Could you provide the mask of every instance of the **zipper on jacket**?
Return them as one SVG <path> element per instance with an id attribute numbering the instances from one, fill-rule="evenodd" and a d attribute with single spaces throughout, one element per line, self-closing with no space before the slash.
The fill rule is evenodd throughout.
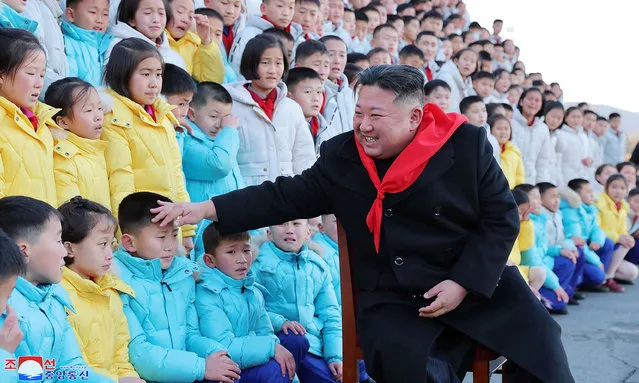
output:
<path id="1" fill-rule="evenodd" d="M 299 254 L 296 258 L 297 269 L 299 270 L 300 269 L 299 262 Z"/>
<path id="2" fill-rule="evenodd" d="M 160 284 L 166 286 L 170 293 L 171 291 L 172 293 L 172 290 L 169 284 L 162 280 L 160 283 L 162 283 Z"/>
<path id="3" fill-rule="evenodd" d="M 246 289 L 244 285 L 243 285 L 241 289 L 241 293 L 243 294 L 244 293 Z"/>
<path id="4" fill-rule="evenodd" d="M 168 320 L 169 316 L 167 308 L 167 300 L 165 294 L 164 289 L 160 289 L 162 290 L 163 300 L 163 306 L 165 315 L 167 319 L 167 330 L 169 334 L 169 337 L 171 341 L 171 345 L 173 345 L 173 338 L 171 328 L 170 321 Z M 171 289 L 169 284 L 162 280 L 160 282 L 161 286 L 165 285 L 169 291 L 170 292 L 172 292 L 172 289 Z"/>

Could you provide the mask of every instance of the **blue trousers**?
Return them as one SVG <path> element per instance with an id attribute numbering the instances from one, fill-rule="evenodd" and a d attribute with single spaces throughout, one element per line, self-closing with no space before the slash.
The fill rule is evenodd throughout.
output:
<path id="1" fill-rule="evenodd" d="M 585 263 L 584 267 L 582 280 L 579 286 L 592 287 L 596 287 L 605 282 L 605 270 L 611 259 L 615 249 L 614 245 L 610 239 L 606 239 L 604 245 L 596 252 L 604 266 L 603 270 L 599 268 L 599 267 L 589 263 Z"/>
<path id="2" fill-rule="evenodd" d="M 303 383 L 335 383 L 336 381 L 330 371 L 327 362 L 322 358 L 308 353 L 309 343 L 304 335 L 296 335 L 290 332 L 286 335 L 280 331 L 277 335 L 280 340 L 280 344 L 292 353 L 296 361 L 296 368 L 299 379 Z"/>
<path id="3" fill-rule="evenodd" d="M 367 373 L 365 364 L 364 360 L 359 360 L 358 362 L 359 378 L 359 382 L 363 382 L 368 380 L 371 379 L 369 375 Z"/>
<path id="4" fill-rule="evenodd" d="M 308 352 L 310 345 L 307 338 L 303 335 L 296 335 L 289 331 L 288 335 L 281 331 L 276 334 L 280 341 L 280 344 L 288 350 L 293 356 L 295 360 L 296 364 L 296 373 L 299 374 L 301 365 L 308 355 Z"/>
<path id="5" fill-rule="evenodd" d="M 270 359 L 267 363 L 242 370 L 238 383 L 289 383 L 292 381 L 287 372 L 284 378 L 281 373 L 281 367 L 274 359 Z"/>
<path id="6" fill-rule="evenodd" d="M 554 261 L 555 261 L 553 271 L 559 279 L 560 286 L 565 290 L 570 298 L 574 292 L 573 288 L 571 294 L 569 291 L 573 275 L 575 274 L 576 264 L 573 264 L 571 260 L 562 256 L 557 256 Z M 548 300 L 551 309 L 559 310 L 566 308 L 568 302 L 559 301 L 555 292 L 549 288 L 543 287 L 539 290 L 541 295 Z M 584 256 L 581 254 L 580 258 Z"/>
<path id="7" fill-rule="evenodd" d="M 624 259 L 636 265 L 639 265 L 639 241 L 637 241 L 637 242 L 633 248 L 629 250 L 629 251 Z"/>

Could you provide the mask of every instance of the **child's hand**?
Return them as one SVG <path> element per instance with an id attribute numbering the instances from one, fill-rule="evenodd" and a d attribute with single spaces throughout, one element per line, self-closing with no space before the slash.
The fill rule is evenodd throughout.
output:
<path id="1" fill-rule="evenodd" d="M 630 249 L 633 247 L 635 242 L 633 237 L 630 236 L 626 234 L 619 236 L 619 243 L 624 247 Z"/>
<path id="2" fill-rule="evenodd" d="M 585 158 L 581 161 L 583 165 L 588 167 L 592 165 L 593 161 L 592 158 L 588 157 L 589 158 Z"/>
<path id="3" fill-rule="evenodd" d="M 209 25 L 207 16 L 197 14 L 193 16 L 195 17 L 196 29 L 197 33 L 201 40 L 203 45 L 208 46 L 212 41 L 212 36 L 211 29 Z"/>
<path id="4" fill-rule="evenodd" d="M 184 237 L 182 243 L 184 247 L 186 250 L 186 256 L 188 257 L 192 250 L 193 250 L 194 246 L 193 238 L 191 237 Z"/>
<path id="5" fill-rule="evenodd" d="M 288 331 L 290 330 L 293 334 L 298 335 L 302 335 L 306 334 L 306 331 L 304 327 L 299 323 L 295 321 L 286 321 L 282 326 L 281 330 L 287 335 L 289 335 Z"/>
<path id="6" fill-rule="evenodd" d="M 342 362 L 334 362 L 329 364 L 329 369 L 337 381 L 342 382 L 343 380 L 343 367 Z"/>
<path id="7" fill-rule="evenodd" d="M 558 301 L 569 302 L 569 297 L 565 291 L 560 285 L 554 292 L 556 293 Z"/>
<path id="8" fill-rule="evenodd" d="M 224 116 L 221 121 L 222 128 L 223 127 L 230 127 L 235 128 L 237 129 L 239 125 L 239 117 L 238 117 L 231 114 Z"/>
<path id="9" fill-rule="evenodd" d="M 284 347 L 281 344 L 277 343 L 275 347 L 275 351 L 274 360 L 281 366 L 282 377 L 286 377 L 286 372 L 291 379 L 295 376 L 296 366 L 295 360 L 292 354 Z"/>
<path id="10" fill-rule="evenodd" d="M 574 263 L 577 261 L 573 251 L 572 251 L 565 249 L 561 249 L 560 251 L 560 255 L 569 259 Z"/>
<path id="11" fill-rule="evenodd" d="M 226 351 L 219 351 L 210 355 L 206 359 L 205 373 L 204 376 L 205 380 L 210 380 L 225 383 L 234 383 L 234 380 L 239 380 L 241 371 L 238 365 L 229 358 Z"/>
<path id="12" fill-rule="evenodd" d="M 11 307 L 12 306 L 7 305 L 6 308 L 7 315 L 5 320 L 0 330 L 0 348 L 5 350 L 11 353 L 14 353 L 17 347 L 22 340 L 24 336 L 20 328 L 17 316 L 15 312 Z"/>
<path id="13" fill-rule="evenodd" d="M 600 243 L 595 242 L 591 242 L 589 246 L 593 251 L 597 251 L 602 247 L 598 244 Z"/>
<path id="14" fill-rule="evenodd" d="M 576 246 L 581 247 L 586 245 L 586 243 L 584 239 L 580 237 L 576 236 L 574 236 L 570 239 L 572 239 Z"/>
<path id="15" fill-rule="evenodd" d="M 142 379 L 133 377 L 123 377 L 118 379 L 118 383 L 146 383 L 146 381 Z"/>

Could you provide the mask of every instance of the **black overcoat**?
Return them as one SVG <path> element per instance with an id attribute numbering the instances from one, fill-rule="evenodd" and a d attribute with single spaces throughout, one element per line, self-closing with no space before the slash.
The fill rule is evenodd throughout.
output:
<path id="1" fill-rule="evenodd" d="M 365 218 L 376 196 L 376 191 L 358 156 L 353 133 L 345 133 L 325 142 L 315 165 L 297 177 L 280 177 L 273 183 L 269 182 L 214 198 L 221 233 L 227 233 L 264 227 L 298 218 L 309 218 L 333 212 L 344 227 L 351 250 L 353 279 L 355 286 L 365 292 L 375 292 L 381 271 L 391 269 L 402 289 L 423 293 L 445 279 L 452 279 L 469 290 L 469 295 L 457 309 L 437 319 L 424 319 L 433 330 L 411 335 L 409 326 L 384 332 L 360 331 L 360 339 L 368 363 L 383 365 L 376 357 L 391 352 L 416 361 L 423 361 L 434 340 L 440 334 L 439 327 L 453 328 L 505 356 L 544 382 L 573 382 L 560 338 L 560 328 L 536 299 L 515 269 L 505 265 L 519 228 L 518 211 L 507 182 L 495 160 L 484 130 L 464 123 L 431 159 L 419 178 L 405 191 L 384 198 L 380 253 L 375 252 L 372 235 L 366 225 Z M 390 333 L 398 350 L 374 350 L 380 339 Z M 358 319 L 358 329 L 367 325 Z M 409 311 L 417 316 L 417 305 Z M 393 337 L 394 333 L 403 332 L 403 336 Z M 413 381 L 405 378 L 396 381 Z"/>

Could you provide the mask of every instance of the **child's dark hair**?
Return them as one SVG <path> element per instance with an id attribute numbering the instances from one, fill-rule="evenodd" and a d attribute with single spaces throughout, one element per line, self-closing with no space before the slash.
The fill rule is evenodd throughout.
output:
<path id="1" fill-rule="evenodd" d="M 564 112 L 564 108 L 562 103 L 555 101 L 550 101 L 546 103 L 545 104 L 543 110 L 543 116 L 547 115 L 550 111 L 557 109 L 562 111 L 563 112 Z"/>
<path id="2" fill-rule="evenodd" d="M 368 52 L 367 57 L 369 60 L 375 55 L 380 53 L 384 53 L 389 55 L 391 54 L 384 49 L 379 47 L 373 49 Z"/>
<path id="3" fill-rule="evenodd" d="M 520 112 L 522 112 L 522 108 L 521 104 L 522 102 L 529 93 L 535 92 L 539 93 L 542 99 L 542 105 L 540 109 L 536 115 L 534 116 L 538 117 L 542 116 L 544 112 L 545 108 L 545 104 L 543 95 L 542 91 L 535 87 L 530 87 L 532 88 L 525 89 L 523 93 L 522 93 L 518 102 L 517 107 L 518 108 Z"/>
<path id="4" fill-rule="evenodd" d="M 379 14 L 379 10 L 372 4 L 369 4 L 369 5 L 361 9 L 364 12 L 374 12 Z"/>
<path id="5" fill-rule="evenodd" d="M 388 23 L 384 24 L 382 24 L 378 25 L 374 30 L 373 35 L 374 38 L 376 36 L 384 30 L 387 29 L 393 30 L 393 31 L 397 32 L 397 30 L 392 24 Z"/>
<path id="6" fill-rule="evenodd" d="M 424 55 L 421 49 L 418 48 L 414 45 L 406 45 L 405 47 L 401 49 L 399 53 L 399 57 L 407 57 L 416 56 L 423 60 L 425 59 Z"/>
<path id="7" fill-rule="evenodd" d="M 444 21 L 443 20 L 443 16 L 439 12 L 432 10 L 423 15 L 422 21 L 426 20 L 427 19 L 436 19 Z"/>
<path id="8" fill-rule="evenodd" d="M 431 31 L 420 31 L 416 37 L 415 42 L 416 44 L 420 41 L 422 37 L 427 36 L 432 36 L 437 38 L 437 36 Z"/>
<path id="9" fill-rule="evenodd" d="M 615 169 L 616 171 L 616 167 L 614 165 L 605 163 L 607 164 L 603 164 L 598 167 L 595 172 L 595 176 L 599 176 L 602 174 L 606 167 L 611 167 Z"/>
<path id="10" fill-rule="evenodd" d="M 329 41 L 337 41 L 343 43 L 346 48 L 347 48 L 346 44 L 343 39 L 342 40 L 339 36 L 333 35 L 325 35 L 319 39 L 319 41 L 325 44 Z"/>
<path id="11" fill-rule="evenodd" d="M 430 96 L 436 89 L 441 88 L 447 89 L 450 93 L 451 89 L 450 86 L 445 81 L 437 79 L 433 79 L 435 80 L 428 81 L 424 86 L 424 90 L 425 96 Z"/>
<path id="12" fill-rule="evenodd" d="M 37 242 L 46 224 L 53 218 L 61 219 L 59 212 L 50 205 L 45 202 L 30 197 L 22 196 L 9 196 L 0 199 L 0 230 L 4 232 L 15 241 L 22 240 L 32 243 Z"/>
<path id="13" fill-rule="evenodd" d="M 621 118 L 621 115 L 619 113 L 615 112 L 614 112 L 610 114 L 608 118 L 610 120 L 614 118 Z"/>
<path id="14" fill-rule="evenodd" d="M 117 221 L 109 209 L 96 202 L 85 199 L 80 196 L 76 196 L 69 201 L 61 205 L 58 210 L 62 216 L 62 241 L 76 244 L 82 242 L 102 219 L 106 219 L 109 226 L 113 228 L 113 234 L 117 231 L 118 225 Z M 73 263 L 74 258 L 70 257 L 65 257 L 65 263 L 67 267 Z M 112 246 L 109 242 L 108 246 Z"/>
<path id="15" fill-rule="evenodd" d="M 501 103 L 488 103 L 487 105 L 486 103 L 486 108 L 488 117 L 490 117 L 496 114 L 495 111 L 500 108 L 503 108 L 503 104 Z"/>
<path id="16" fill-rule="evenodd" d="M 460 108 L 460 112 L 464 115 L 467 111 L 473 104 L 480 103 L 484 104 L 484 103 L 483 99 L 479 96 L 474 95 L 476 96 L 470 96 L 466 97 L 461 101 L 459 106 Z"/>
<path id="17" fill-rule="evenodd" d="M 74 104 L 88 95 L 91 89 L 95 89 L 91 84 L 77 77 L 67 77 L 52 83 L 48 88 L 45 94 L 45 103 L 52 107 L 60 109 L 60 111 L 53 116 L 54 121 L 58 117 L 72 117 L 72 109 Z"/>
<path id="18" fill-rule="evenodd" d="M 298 4 L 307 3 L 311 3 L 320 7 L 320 3 L 319 0 L 295 0 L 295 3 Z"/>
<path id="19" fill-rule="evenodd" d="M 530 202 L 527 193 L 520 189 L 513 189 L 512 192 L 513 197 L 518 207 L 519 206 Z"/>
<path id="20" fill-rule="evenodd" d="M 484 71 L 478 71 L 480 72 L 476 72 L 472 77 L 472 81 L 478 81 L 484 79 L 488 79 L 495 80 L 495 76 L 492 74 L 488 72 Z"/>
<path id="21" fill-rule="evenodd" d="M 511 132 L 509 140 L 512 140 L 512 129 L 511 122 L 508 118 L 501 114 L 495 114 L 489 117 L 487 122 L 491 129 L 494 127 L 497 122 L 501 121 L 505 121 L 507 122 L 509 127 L 511 127 Z"/>
<path id="22" fill-rule="evenodd" d="M 623 161 L 625 162 L 621 162 L 616 165 L 616 168 L 618 172 L 621 172 L 622 169 L 627 166 L 630 166 L 635 169 L 636 172 L 637 168 L 636 166 L 633 162 L 627 161 Z"/>
<path id="23" fill-rule="evenodd" d="M 492 58 L 489 52 L 485 51 L 486 50 L 482 50 L 478 53 L 479 57 L 479 60 L 482 61 L 491 61 L 492 63 Z M 494 77 L 493 78 L 494 80 Z"/>
<path id="24" fill-rule="evenodd" d="M 197 90 L 191 102 L 191 106 L 195 108 L 199 108 L 204 106 L 211 100 L 217 101 L 224 104 L 232 104 L 233 101 L 231 96 L 227 90 L 221 85 L 217 83 L 211 82 L 203 82 L 197 85 Z"/>
<path id="25" fill-rule="evenodd" d="M 513 112 L 513 107 L 508 103 L 502 103 L 501 105 L 508 111 Z"/>
<path id="26" fill-rule="evenodd" d="M 150 192 L 136 192 L 129 195 L 123 199 L 118 208 L 119 216 L 118 216 L 120 228 L 123 234 L 127 234 L 131 233 L 136 234 L 145 227 L 152 225 L 151 220 L 156 216 L 149 211 L 159 206 L 157 201 L 172 202 L 169 198 L 159 194 Z"/>
<path id="27" fill-rule="evenodd" d="M 465 48 L 463 49 L 462 49 L 456 53 L 451 57 L 451 60 L 459 60 L 463 54 L 467 52 L 471 52 L 479 57 L 478 53 L 473 50 L 470 48 Z"/>
<path id="28" fill-rule="evenodd" d="M 639 188 L 634 188 L 628 192 L 627 200 L 629 200 L 634 197 L 637 196 L 639 196 Z"/>
<path id="29" fill-rule="evenodd" d="M 105 68 L 104 77 L 105 85 L 124 97 L 131 98 L 129 87 L 130 79 L 138 65 L 143 61 L 149 58 L 153 57 L 157 58 L 164 68 L 164 62 L 158 50 L 153 46 L 144 40 L 137 38 L 127 38 L 115 45 Z"/>
<path id="30" fill-rule="evenodd" d="M 595 116 L 595 118 L 598 118 L 599 117 L 597 113 L 591 110 L 585 110 L 583 113 L 584 116 L 591 114 Z"/>
<path id="31" fill-rule="evenodd" d="M 122 0 L 119 5 L 117 10 L 116 17 L 118 22 L 122 22 L 130 25 L 129 22 L 135 19 L 135 15 L 139 7 L 141 0 Z M 171 9 L 167 1 L 168 0 L 162 0 L 165 9 L 166 19 L 166 24 L 164 27 L 169 24 L 171 16 Z"/>
<path id="32" fill-rule="evenodd" d="M 542 196 L 547 192 L 552 189 L 556 189 L 558 187 L 557 186 L 549 182 L 541 182 L 536 185 L 538 188 L 541 196 Z"/>
<path id="33" fill-rule="evenodd" d="M 515 187 L 513 190 L 520 190 L 527 194 L 531 192 L 533 190 L 539 188 L 535 185 L 529 184 L 520 184 L 516 186 Z"/>
<path id="34" fill-rule="evenodd" d="M 329 52 L 323 42 L 316 40 L 310 39 L 299 44 L 295 52 L 295 61 L 299 62 L 308 58 L 315 54 L 320 54 L 328 56 Z"/>
<path id="35" fill-rule="evenodd" d="M 26 271 L 26 263 L 23 255 L 14 240 L 4 232 L 0 230 L 0 285 L 6 282 L 8 278 L 25 275 Z"/>
<path id="36" fill-rule="evenodd" d="M 222 22 L 223 24 L 224 20 L 224 19 L 222 15 L 216 11 L 210 8 L 205 7 L 196 9 L 194 13 L 197 14 L 216 19 Z"/>
<path id="37" fill-rule="evenodd" d="M 196 84 L 190 75 L 183 69 L 175 65 L 166 63 L 164 67 L 162 87 L 161 94 L 165 96 L 171 96 L 181 94 L 194 94 L 196 91 Z"/>
<path id="38" fill-rule="evenodd" d="M 348 7 L 344 7 L 344 13 L 349 12 L 353 13 L 354 15 L 355 11 L 354 10 Z"/>
<path id="39" fill-rule="evenodd" d="M 44 49 L 37 38 L 31 33 L 23 29 L 5 28 L 0 28 L 0 45 L 3 49 L 0 49 L 0 75 L 13 79 L 17 71 L 27 59 L 31 55 L 38 51 L 45 53 Z"/>
<path id="40" fill-rule="evenodd" d="M 263 34 L 267 34 L 272 35 L 279 39 L 283 39 L 288 41 L 290 42 L 294 42 L 295 40 L 291 33 L 281 29 L 271 28 L 269 28 L 265 30 L 264 29 Z"/>
<path id="41" fill-rule="evenodd" d="M 606 117 L 600 116 L 598 116 L 597 119 L 597 121 L 604 121 L 609 122 L 609 121 Z"/>
<path id="42" fill-rule="evenodd" d="M 363 21 L 368 22 L 369 20 L 369 19 L 365 12 L 366 8 L 361 8 L 363 9 L 356 10 L 355 13 L 355 17 L 356 21 Z"/>
<path id="43" fill-rule="evenodd" d="M 351 84 L 355 83 L 359 75 L 363 70 L 363 69 L 355 64 L 351 63 L 347 63 L 345 68 L 344 73 L 348 80 L 349 84 Z"/>
<path id="44" fill-rule="evenodd" d="M 412 4 L 408 3 L 401 3 L 403 4 L 399 4 L 396 9 L 397 14 L 399 14 L 409 8 L 415 8 Z M 408 17 L 410 16 L 406 16 L 404 17 Z M 411 15 L 410 17 L 412 17 Z"/>
<path id="45" fill-rule="evenodd" d="M 627 187 L 628 185 L 626 180 L 624 176 L 620 174 L 612 174 L 608 179 L 605 186 L 605 190 L 607 193 L 608 189 L 613 182 L 620 180 L 622 180 L 626 186 Z"/>
<path id="46" fill-rule="evenodd" d="M 208 254 L 215 255 L 215 251 L 224 240 L 231 241 L 243 241 L 247 242 L 250 241 L 250 236 L 248 232 L 244 232 L 236 233 L 228 235 L 221 235 L 217 228 L 216 223 L 212 223 L 207 226 L 202 235 L 202 239 L 204 250 Z"/>
<path id="47" fill-rule="evenodd" d="M 309 79 L 321 81 L 320 75 L 314 70 L 310 68 L 298 67 L 290 70 L 286 82 L 286 84 L 289 90 L 294 90 L 299 83 L 305 80 L 309 80 Z"/>
<path id="48" fill-rule="evenodd" d="M 280 49 L 282 53 L 284 70 L 282 77 L 286 78 L 289 67 L 289 65 L 286 52 L 282 42 L 276 37 L 270 34 L 263 33 L 255 37 L 248 42 L 242 56 L 240 67 L 240 74 L 247 80 L 254 80 L 259 79 L 258 68 L 262 56 L 267 49 L 273 48 Z"/>
<path id="49" fill-rule="evenodd" d="M 354 52 L 355 53 L 351 53 L 347 54 L 347 63 L 350 63 L 355 64 L 360 61 L 364 61 L 364 60 L 368 61 L 368 56 L 362 53 Z"/>
<path id="50" fill-rule="evenodd" d="M 582 188 L 586 185 L 590 183 L 589 181 L 581 178 L 575 178 L 577 179 L 573 179 L 568 182 L 568 187 L 574 191 L 577 192 L 581 191 Z"/>

